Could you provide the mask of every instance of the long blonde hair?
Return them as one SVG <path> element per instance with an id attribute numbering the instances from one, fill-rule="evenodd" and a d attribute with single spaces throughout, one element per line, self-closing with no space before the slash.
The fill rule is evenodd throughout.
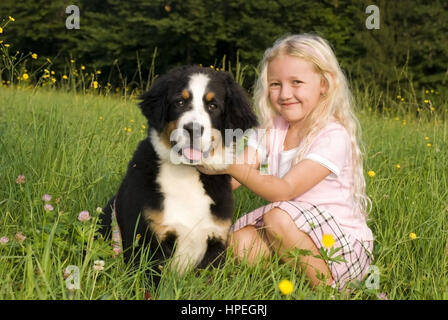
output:
<path id="1" fill-rule="evenodd" d="M 321 98 L 318 104 L 307 116 L 304 126 L 304 138 L 298 151 L 295 163 L 301 160 L 318 132 L 328 123 L 335 121 L 342 125 L 347 131 L 350 137 L 351 148 L 352 152 L 353 178 L 352 190 L 354 201 L 361 213 L 367 215 L 370 209 L 371 202 L 366 193 L 366 185 L 363 172 L 363 156 L 358 143 L 361 139 L 360 125 L 353 109 L 354 102 L 345 76 L 339 65 L 336 57 L 328 42 L 319 36 L 310 34 L 302 34 L 298 35 L 291 35 L 278 39 L 271 48 L 267 49 L 259 66 L 259 76 L 254 89 L 254 102 L 258 109 L 262 128 L 269 129 L 276 114 L 275 110 L 270 103 L 267 76 L 268 65 L 273 59 L 282 54 L 303 59 L 313 64 L 316 72 L 320 74 L 327 84 L 327 91 Z"/>

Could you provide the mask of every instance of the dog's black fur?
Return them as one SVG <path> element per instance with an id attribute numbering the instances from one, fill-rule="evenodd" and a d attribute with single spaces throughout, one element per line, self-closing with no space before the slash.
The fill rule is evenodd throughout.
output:
<path id="1" fill-rule="evenodd" d="M 207 233 L 206 244 L 197 242 L 194 246 L 206 246 L 205 254 L 201 255 L 199 260 L 188 262 L 188 266 L 203 268 L 210 264 L 219 265 L 226 247 L 228 227 L 231 223 L 233 212 L 233 200 L 230 175 L 206 175 L 198 172 L 193 163 L 176 165 L 167 163 L 171 160 L 160 154 L 160 148 L 172 146 L 173 142 L 168 140 L 168 134 L 187 112 L 199 114 L 207 115 L 210 123 L 210 127 L 219 131 L 224 141 L 225 129 L 239 128 L 244 131 L 257 125 L 256 117 L 251 109 L 249 100 L 245 92 L 228 73 L 194 66 L 187 66 L 174 69 L 157 79 L 149 91 L 141 96 L 140 107 L 149 124 L 148 137 L 140 142 L 128 166 L 127 173 L 116 194 L 107 204 L 102 215 L 102 226 L 101 233 L 106 236 L 110 233 L 111 217 L 114 204 L 118 224 L 120 228 L 125 261 L 138 257 L 139 247 L 133 249 L 137 234 L 141 235 L 139 246 L 149 247 L 150 257 L 157 263 L 162 263 L 179 249 L 184 238 L 179 233 L 182 229 L 163 220 L 169 215 L 171 220 L 176 218 L 172 210 L 166 208 L 173 205 L 188 208 L 189 212 L 175 212 L 179 217 L 180 224 L 189 222 L 189 217 L 181 216 L 187 214 L 198 215 L 198 221 L 209 220 L 206 230 L 190 230 L 198 235 Z M 193 204 L 188 202 L 178 203 L 183 193 L 194 192 L 198 186 L 204 193 L 203 198 L 207 198 L 210 204 L 204 213 L 195 212 Z M 191 86 L 192 79 L 198 79 L 200 73 L 209 80 L 204 87 L 201 110 L 194 94 L 201 88 L 199 79 L 195 82 L 197 89 Z M 172 181 L 168 178 L 170 171 L 179 169 L 178 181 Z M 178 189 L 172 187 L 178 185 L 185 186 L 192 185 L 192 190 Z M 220 230 L 226 230 L 226 234 L 208 230 L 215 227 Z M 209 92 L 213 92 L 208 97 L 204 95 Z"/>

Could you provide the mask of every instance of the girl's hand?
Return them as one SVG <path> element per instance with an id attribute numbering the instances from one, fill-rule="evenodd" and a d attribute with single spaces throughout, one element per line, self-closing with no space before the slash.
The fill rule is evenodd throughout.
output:
<path id="1" fill-rule="evenodd" d="M 227 171 L 228 170 L 216 170 L 207 166 L 208 167 L 200 166 L 196 166 L 197 170 L 204 174 L 211 175 L 219 175 L 228 174 Z"/>

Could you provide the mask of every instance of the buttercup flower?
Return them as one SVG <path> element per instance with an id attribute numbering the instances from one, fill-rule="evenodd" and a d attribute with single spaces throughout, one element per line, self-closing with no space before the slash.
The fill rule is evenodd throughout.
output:
<path id="1" fill-rule="evenodd" d="M 368 170 L 368 175 L 371 177 L 373 177 L 377 174 L 373 171 L 371 169 L 369 172 Z"/>
<path id="2" fill-rule="evenodd" d="M 4 28 L 0 27 L 0 34 L 3 33 L 3 29 Z"/>
<path id="3" fill-rule="evenodd" d="M 38 57 L 39 56 L 35 53 L 34 53 L 30 56 L 34 59 L 37 59 Z"/>
<path id="4" fill-rule="evenodd" d="M 294 288 L 294 287 L 291 281 L 287 280 L 281 280 L 278 286 L 282 294 L 287 295 L 291 294 L 293 292 Z"/>
<path id="5" fill-rule="evenodd" d="M 334 245 L 335 241 L 334 237 L 330 234 L 324 234 L 322 237 L 322 242 L 325 248 L 329 249 L 330 248 Z"/>
<path id="6" fill-rule="evenodd" d="M 84 222 L 90 220 L 90 215 L 88 211 L 83 211 L 79 213 L 78 218 L 79 221 Z"/>
<path id="7" fill-rule="evenodd" d="M 414 233 L 412 231 L 409 235 L 409 237 L 411 240 L 415 240 L 417 237 L 418 236 Z"/>

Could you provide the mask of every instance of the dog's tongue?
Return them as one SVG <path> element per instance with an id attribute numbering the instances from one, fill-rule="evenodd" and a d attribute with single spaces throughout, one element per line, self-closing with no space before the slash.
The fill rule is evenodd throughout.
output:
<path id="1" fill-rule="evenodd" d="M 202 152 L 193 148 L 184 148 L 183 151 L 184 156 L 190 160 L 194 161 L 198 161 L 201 160 L 202 156 Z"/>

